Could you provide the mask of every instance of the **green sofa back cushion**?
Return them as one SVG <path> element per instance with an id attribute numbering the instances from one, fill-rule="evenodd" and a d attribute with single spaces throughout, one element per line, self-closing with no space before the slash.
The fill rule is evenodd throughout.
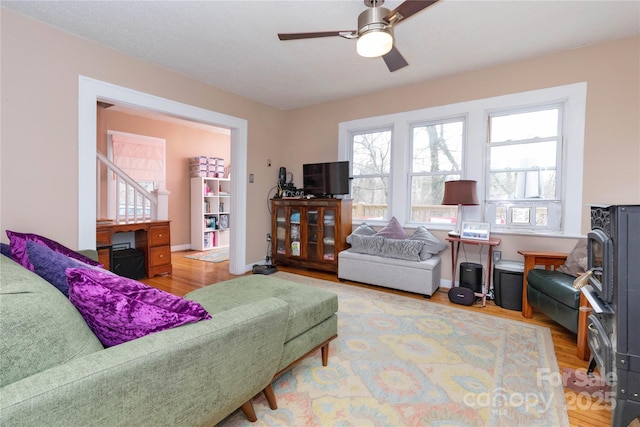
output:
<path id="1" fill-rule="evenodd" d="M 91 331 L 79 313 L 63 294 L 50 284 L 25 268 L 5 256 L 0 256 L 0 333 L 1 337 L 0 346 L 0 387 L 7 385 L 34 374 L 64 363 L 75 358 L 104 349 L 101 343 Z"/>

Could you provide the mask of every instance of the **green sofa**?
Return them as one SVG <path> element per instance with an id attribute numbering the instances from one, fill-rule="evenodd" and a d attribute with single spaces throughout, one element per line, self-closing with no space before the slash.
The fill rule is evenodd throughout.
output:
<path id="1" fill-rule="evenodd" d="M 252 398 L 270 385 L 274 377 L 282 368 L 282 357 L 291 311 L 289 304 L 281 299 L 268 297 L 232 304 L 226 310 L 211 312 L 212 319 L 156 333 L 105 349 L 87 326 L 80 314 L 64 295 L 43 279 L 4 256 L 0 258 L 0 426 L 211 426 L 241 407 L 249 406 Z"/>

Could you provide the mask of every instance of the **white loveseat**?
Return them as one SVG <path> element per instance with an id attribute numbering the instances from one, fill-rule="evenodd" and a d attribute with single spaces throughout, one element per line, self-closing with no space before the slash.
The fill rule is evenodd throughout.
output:
<path id="1" fill-rule="evenodd" d="M 338 254 L 338 278 L 342 280 L 348 280 L 421 294 L 429 297 L 440 287 L 441 261 L 438 253 L 448 246 L 441 242 L 424 227 L 418 227 L 411 236 L 407 235 L 394 217 L 388 225 L 377 232 L 364 222 L 347 238 L 350 248 Z"/>

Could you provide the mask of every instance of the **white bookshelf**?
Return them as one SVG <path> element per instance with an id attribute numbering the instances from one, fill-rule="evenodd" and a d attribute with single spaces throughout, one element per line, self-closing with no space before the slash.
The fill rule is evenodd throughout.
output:
<path id="1" fill-rule="evenodd" d="M 191 179 L 191 249 L 202 251 L 222 247 L 227 247 L 229 243 L 230 191 L 230 180 L 226 178 L 212 178 L 199 177 Z"/>

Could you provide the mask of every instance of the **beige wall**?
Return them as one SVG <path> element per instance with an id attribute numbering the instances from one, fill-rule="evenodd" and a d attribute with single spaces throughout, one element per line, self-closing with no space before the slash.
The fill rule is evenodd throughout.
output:
<path id="1" fill-rule="evenodd" d="M 580 82 L 587 82 L 587 98 L 584 158 L 583 204 L 640 204 L 640 38 L 636 37 L 586 47 L 528 60 L 446 77 L 409 86 L 290 111 L 287 117 L 287 140 L 286 167 L 294 172 L 296 184 L 302 181 L 301 167 L 303 163 L 314 160 L 323 161 L 337 160 L 338 124 L 345 121 L 406 111 Z M 503 235 L 500 248 L 505 259 L 523 260 L 517 253 L 518 249 L 570 251 L 576 239 L 562 239 Z M 443 278 L 451 278 L 451 264 L 447 252 L 443 258 Z M 587 233 L 589 226 L 588 209 L 584 208 L 582 218 L 582 232 Z M 434 233 L 442 239 L 446 233 Z"/>
<path id="2" fill-rule="evenodd" d="M 97 120 L 97 150 L 106 155 L 107 131 L 118 131 L 166 139 L 166 189 L 171 192 L 169 199 L 169 217 L 171 221 L 171 246 L 190 246 L 190 183 L 189 158 L 202 155 L 210 157 L 219 157 L 225 159 L 226 164 L 232 163 L 230 157 L 230 140 L 229 135 L 214 131 L 167 122 L 111 110 L 99 108 Z M 106 200 L 102 202 L 100 218 L 107 218 L 106 209 Z M 106 197 L 106 190 L 101 193 Z"/>
<path id="3" fill-rule="evenodd" d="M 252 214 L 247 221 L 247 264 L 264 259 L 264 236 L 270 227 L 270 220 L 265 200 L 277 177 L 277 167 L 267 168 L 266 158 L 271 158 L 276 166 L 282 163 L 280 145 L 284 138 L 285 112 L 249 100 L 87 41 L 70 35 L 1 8 L 1 86 L 2 90 L 1 121 L 1 174 L 0 239 L 6 243 L 5 229 L 43 234 L 73 248 L 78 246 L 78 79 L 81 75 L 224 114 L 248 120 L 248 151 L 247 172 L 255 174 L 255 183 L 247 186 L 247 211 Z"/>
<path id="4" fill-rule="evenodd" d="M 301 166 L 306 162 L 335 160 L 337 156 L 338 122 L 584 81 L 588 84 L 585 143 L 583 203 L 640 203 L 640 81 L 640 38 L 633 38 L 610 42 L 471 72 L 377 93 L 285 112 L 246 99 L 72 36 L 2 9 L 1 36 L 2 41 L 1 204 L 0 216 L 3 242 L 5 229 L 39 232 L 74 247 L 77 241 L 78 135 L 78 74 L 248 120 L 248 173 L 255 174 L 256 184 L 248 184 L 247 211 L 247 264 L 264 258 L 264 233 L 270 228 L 266 197 L 276 181 L 278 166 L 285 166 L 294 173 L 296 185 L 301 186 Z M 570 250 L 576 240 L 511 236 L 503 238 L 502 250 L 505 258 L 518 259 L 517 249 L 539 249 Z M 449 252 L 444 255 L 443 278 L 450 278 Z M 586 209 L 582 219 L 583 232 L 589 228 Z M 273 167 L 267 168 L 267 158 L 272 159 Z"/>

